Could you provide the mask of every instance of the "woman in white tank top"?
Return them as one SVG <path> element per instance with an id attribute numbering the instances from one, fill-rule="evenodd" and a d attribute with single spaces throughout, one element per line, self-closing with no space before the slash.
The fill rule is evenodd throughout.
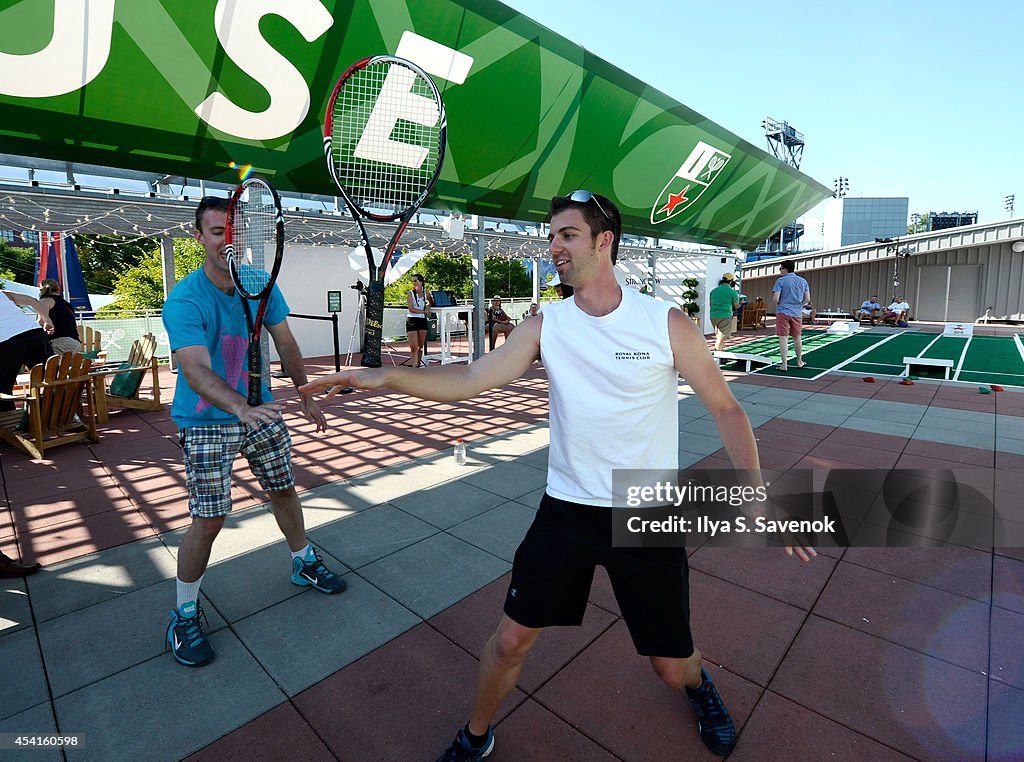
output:
<path id="1" fill-rule="evenodd" d="M 407 302 L 408 308 L 406 326 L 413 368 L 420 367 L 423 350 L 426 340 L 428 328 L 428 316 L 433 305 L 432 299 L 426 289 L 424 280 L 421 274 L 414 272 L 411 276 L 413 287 L 407 294 Z"/>

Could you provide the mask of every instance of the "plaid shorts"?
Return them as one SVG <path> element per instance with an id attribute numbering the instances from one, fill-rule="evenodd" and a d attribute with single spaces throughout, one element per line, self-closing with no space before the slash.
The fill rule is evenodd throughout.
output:
<path id="1" fill-rule="evenodd" d="M 252 429 L 241 423 L 188 427 L 179 432 L 180 443 L 183 451 L 191 515 L 206 518 L 224 516 L 231 511 L 231 475 L 234 458 L 240 453 L 245 457 L 263 489 L 267 491 L 279 491 L 295 486 L 291 462 L 291 439 L 284 421 L 279 419 L 271 423 L 263 423 Z"/>

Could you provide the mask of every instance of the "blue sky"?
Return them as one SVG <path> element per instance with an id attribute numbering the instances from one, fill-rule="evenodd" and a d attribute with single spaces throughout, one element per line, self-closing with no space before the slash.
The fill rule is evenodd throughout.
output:
<path id="1" fill-rule="evenodd" d="M 1003 196 L 1016 194 L 1015 218 L 1024 216 L 1024 62 L 1021 39 L 1024 24 L 1024 4 L 1013 0 L 976 0 L 968 4 L 940 0 L 867 0 L 833 3 L 822 0 L 793 0 L 777 4 L 744 0 L 715 0 L 698 4 L 687 0 L 634 0 L 624 3 L 595 0 L 505 0 L 506 4 L 660 90 L 755 145 L 767 149 L 761 122 L 766 115 L 791 124 L 807 139 L 801 170 L 831 188 L 836 177 L 849 177 L 849 196 L 910 196 L 910 211 L 978 211 L 980 222 L 1008 218 Z M 820 241 L 820 206 L 806 215 L 805 246 Z"/>

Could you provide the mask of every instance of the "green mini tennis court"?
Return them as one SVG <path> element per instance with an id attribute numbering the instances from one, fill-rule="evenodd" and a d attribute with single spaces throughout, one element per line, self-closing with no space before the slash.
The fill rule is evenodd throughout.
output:
<path id="1" fill-rule="evenodd" d="M 911 331 L 888 333 L 867 331 L 848 334 L 830 334 L 825 331 L 803 331 L 803 356 L 805 367 L 797 369 L 791 358 L 788 371 L 784 373 L 777 368 L 780 358 L 777 336 L 766 336 L 728 348 L 729 352 L 764 356 L 773 363 L 753 371 L 758 374 L 813 379 L 829 373 L 849 373 L 867 376 L 904 376 L 906 367 L 903 358 L 912 357 L 932 361 L 950 361 L 949 380 L 956 382 L 1009 386 L 1024 388 L 1024 345 L 1019 334 L 1003 336 L 949 336 L 938 333 Z M 933 366 L 926 364 L 913 364 L 912 373 L 917 377 L 943 380 L 946 376 L 946 369 L 941 362 Z M 721 368 L 731 370 L 742 369 L 743 362 L 722 360 Z M 790 341 L 790 358 L 794 357 Z"/>

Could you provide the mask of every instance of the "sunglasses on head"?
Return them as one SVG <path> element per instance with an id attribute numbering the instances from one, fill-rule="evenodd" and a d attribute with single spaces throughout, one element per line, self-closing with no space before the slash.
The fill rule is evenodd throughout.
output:
<path id="1" fill-rule="evenodd" d="M 587 190 L 579 189 L 567 195 L 564 197 L 574 202 L 585 204 L 592 201 L 607 219 L 612 220 L 611 216 L 608 213 L 601 205 L 594 194 Z"/>

